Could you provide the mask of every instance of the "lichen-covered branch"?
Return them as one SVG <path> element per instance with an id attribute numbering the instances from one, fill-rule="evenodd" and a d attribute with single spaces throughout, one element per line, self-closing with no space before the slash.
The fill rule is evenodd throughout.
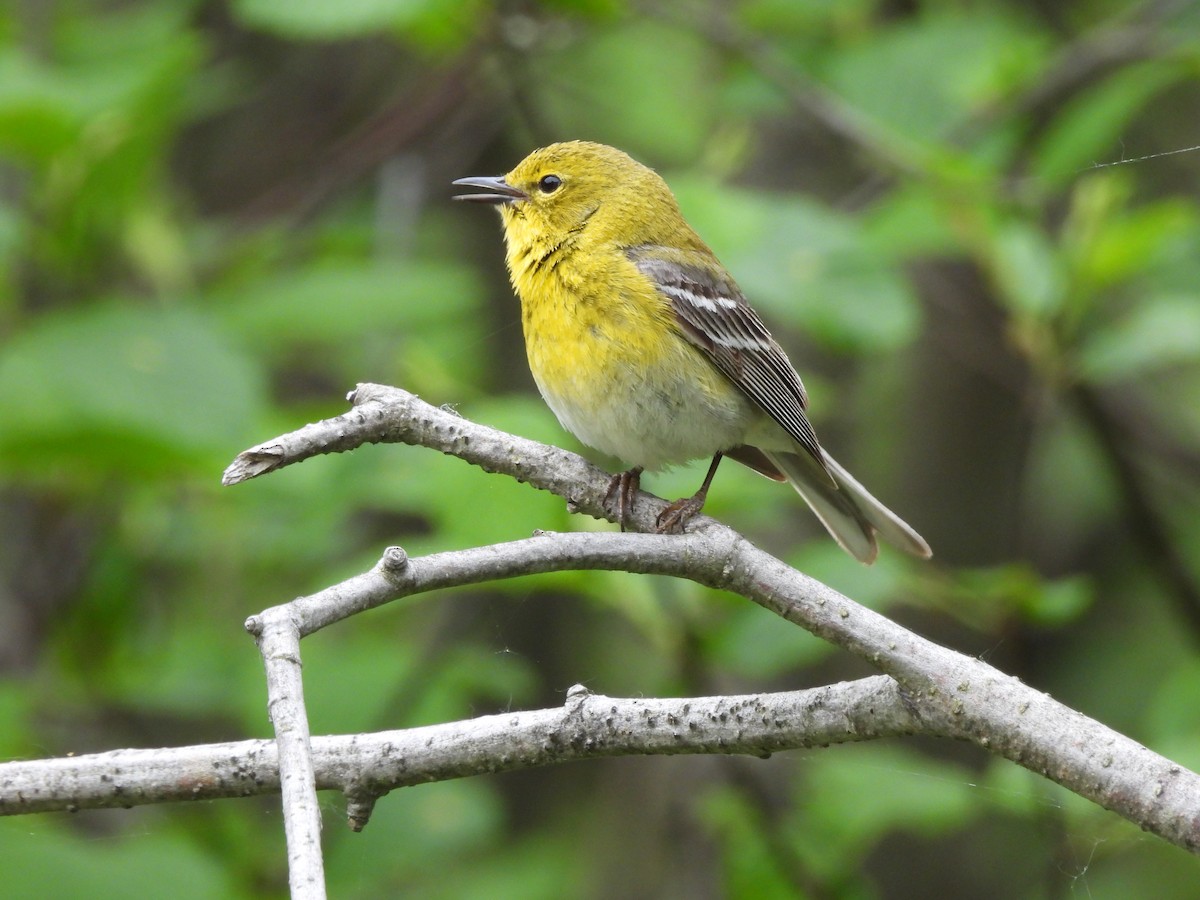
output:
<path id="1" fill-rule="evenodd" d="M 642 533 L 539 534 L 527 539 L 410 559 L 401 548 L 389 548 L 373 569 L 312 595 L 267 610 L 246 622 L 263 652 L 278 743 L 260 742 L 158 751 L 119 751 L 90 757 L 0 764 L 0 812 L 13 813 L 272 792 L 295 777 L 298 847 L 316 853 L 314 790 L 334 787 L 347 795 L 352 826 L 362 827 L 376 798 L 396 786 L 593 756 L 644 753 L 757 753 L 911 732 L 966 740 L 1052 779 L 1193 853 L 1200 851 L 1200 776 L 982 662 L 937 645 L 789 567 L 714 520 L 700 517 L 683 536 Z M 309 740 L 299 677 L 299 638 L 349 616 L 395 599 L 446 587 L 564 569 L 609 569 L 671 575 L 740 594 L 867 661 L 883 674 L 862 681 L 788 694 L 678 700 L 612 700 L 573 689 L 563 709 L 511 713 L 407 731 Z M 374 441 L 424 445 L 557 493 L 579 511 L 604 518 L 609 476 L 576 455 L 481 426 L 393 388 L 362 384 L 354 394 L 355 410 L 244 452 L 226 472 L 226 483 L 236 483 L 315 455 Z M 650 533 L 664 501 L 639 493 L 629 523 Z M 296 890 L 295 895 L 319 896 L 324 889 Z"/>
<path id="2" fill-rule="evenodd" d="M 920 728 L 891 678 L 876 676 L 808 690 L 750 695 L 659 699 L 606 697 L 577 686 L 569 690 L 563 707 L 484 716 L 464 721 L 377 733 L 311 737 L 311 758 L 316 788 L 341 791 L 358 803 L 399 787 L 489 772 L 507 771 L 602 756 L 724 753 L 763 756 L 776 752 L 911 733 Z M 275 740 L 251 740 L 177 748 L 121 750 L 64 758 L 0 763 L 0 814 L 9 815 L 250 796 L 280 792 L 279 753 Z"/>
<path id="3" fill-rule="evenodd" d="M 563 568 L 605 568 L 673 575 L 742 594 L 794 623 L 858 655 L 897 681 L 924 733 L 969 740 L 1045 776 L 1183 847 L 1200 852 L 1200 777 L 976 659 L 958 654 L 923 638 L 780 562 L 712 519 L 697 520 L 688 535 L 622 534 L 545 535 L 522 541 L 409 560 L 394 547 L 373 571 L 286 606 L 303 635 L 367 607 L 429 589 Z M 574 454 L 486 428 L 394 388 L 361 384 L 353 395 L 355 410 L 242 453 L 225 475 L 230 484 L 262 472 L 255 462 L 269 456 L 272 470 L 331 449 L 346 449 L 368 441 L 402 442 L 426 446 L 557 493 L 582 512 L 611 519 L 604 502 L 609 477 Z M 663 501 L 640 493 L 630 521 L 635 529 L 652 531 Z"/>

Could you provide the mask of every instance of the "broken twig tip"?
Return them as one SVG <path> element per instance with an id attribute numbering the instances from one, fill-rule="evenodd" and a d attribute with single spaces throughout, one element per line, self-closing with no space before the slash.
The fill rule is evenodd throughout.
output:
<path id="1" fill-rule="evenodd" d="M 226 486 L 234 485 L 274 470 L 282 463 L 283 451 L 278 447 L 258 447 L 241 452 L 223 473 L 222 484 Z"/>

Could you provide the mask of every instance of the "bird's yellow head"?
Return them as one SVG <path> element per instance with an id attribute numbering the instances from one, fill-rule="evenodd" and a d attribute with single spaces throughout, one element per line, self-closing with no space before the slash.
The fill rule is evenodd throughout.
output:
<path id="1" fill-rule="evenodd" d="M 487 193 L 461 195 L 455 199 L 498 205 L 510 247 L 558 246 L 571 239 L 589 244 L 611 240 L 625 246 L 661 241 L 665 232 L 674 232 L 678 241 L 680 228 L 698 242 L 680 215 L 674 196 L 659 175 L 616 148 L 593 142 L 575 141 L 552 144 L 531 153 L 506 175 L 498 177 L 470 177 L 457 180 L 453 184 L 486 189 Z"/>

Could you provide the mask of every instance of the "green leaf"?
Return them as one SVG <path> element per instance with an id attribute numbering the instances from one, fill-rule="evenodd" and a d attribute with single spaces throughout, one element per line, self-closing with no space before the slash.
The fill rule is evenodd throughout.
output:
<path id="1" fill-rule="evenodd" d="M 235 0 L 232 6 L 235 15 L 248 26 L 276 33 L 282 37 L 301 40 L 336 40 L 390 31 L 399 31 L 428 43 L 452 43 L 466 38 L 469 26 L 474 25 L 482 3 L 477 0 L 344 0 L 335 4 L 321 0 Z"/>
<path id="2" fill-rule="evenodd" d="M 360 338 L 374 331 L 418 330 L 440 322 L 459 321 L 475 311 L 483 290 L 473 271 L 465 266 L 416 261 L 381 264 L 347 263 L 318 263 L 215 292 L 210 296 L 226 325 L 258 346 L 288 347 L 301 342 L 329 343 Z"/>
<path id="3" fill-rule="evenodd" d="M 371 827 L 327 854 L 331 888 L 338 883 L 353 887 L 352 897 L 369 898 L 395 895 L 397 884 L 403 884 L 406 893 L 434 900 L 558 900 L 563 897 L 586 897 L 595 886 L 595 876 L 578 858 L 579 845 L 594 843 L 575 826 L 513 829 L 511 817 L 495 798 L 472 795 L 470 790 L 448 795 L 439 790 L 451 782 L 405 790 L 404 794 L 431 795 L 403 801 L 398 791 L 377 807 L 381 827 L 376 831 L 374 815 Z M 420 801 L 442 814 L 435 822 L 440 831 L 446 829 L 446 819 L 464 815 L 461 840 L 430 852 L 423 836 L 397 849 L 394 836 L 424 824 L 420 818 Z M 471 840 L 469 828 L 482 818 L 476 806 L 493 813 L 488 831 L 477 828 L 481 839 Z M 483 779 L 454 782 L 481 792 L 489 788 Z M 603 837 L 604 823 L 591 807 L 591 827 Z M 364 869 L 363 859 L 375 860 L 369 873 Z"/>
<path id="4" fill-rule="evenodd" d="M 198 39 L 179 24 L 187 9 L 158 4 L 124 11 L 107 10 L 102 17 L 68 21 L 59 34 L 58 65 L 51 65 L 18 49 L 0 49 L 0 150 L 38 165 L 56 165 L 56 179 L 72 179 L 74 169 L 95 166 L 108 154 L 126 144 L 161 134 L 163 124 L 172 120 L 180 104 L 184 79 L 193 72 L 202 55 Z M 77 158 L 63 159 L 58 155 L 71 151 L 81 154 Z"/>
<path id="5" fill-rule="evenodd" d="M 142 825 L 122 830 L 116 818 L 105 822 L 115 830 L 99 841 L 94 834 L 68 829 L 66 820 L 60 816 L 43 815 L 8 819 L 0 829 L 0 865 L 6 873 L 5 892 L 11 897 L 86 897 L 102 900 L 129 896 L 130 892 L 154 894 L 153 885 L 170 885 L 171 896 L 180 900 L 203 900 L 241 896 L 234 873 L 206 848 L 183 833 L 164 828 L 165 819 L 149 816 Z"/>
<path id="6" fill-rule="evenodd" d="M 1111 465 L 1094 435 L 1077 416 L 1061 415 L 1048 418 L 1036 432 L 1037 439 L 1030 452 L 1024 481 L 1020 492 L 1025 533 L 1022 541 L 1029 546 L 1039 546 L 1043 543 L 1059 548 L 1060 553 L 1087 554 L 1097 530 L 1106 528 L 1121 513 Z"/>
<path id="7" fill-rule="evenodd" d="M 1072 103 L 1053 120 L 1036 153 L 1032 175 L 1051 186 L 1074 179 L 1082 169 L 1100 162 L 1114 162 L 1126 154 L 1120 139 L 1122 132 L 1145 107 L 1152 97 L 1185 74 L 1185 69 L 1172 60 L 1159 59 L 1140 65 L 1118 69 L 1113 75 Z"/>
<path id="8" fill-rule="evenodd" d="M 0 461 L 46 471 L 68 464 L 75 471 L 152 471 L 226 456 L 251 436 L 263 410 L 264 396 L 259 373 L 202 317 L 186 309 L 152 310 L 106 305 L 89 311 L 47 316 L 16 337 L 0 354 L 0 397 L 4 398 L 4 428 L 0 433 Z"/>
<path id="9" fill-rule="evenodd" d="M 932 760 L 904 748 L 883 745 L 838 747 L 836 751 L 819 755 L 807 760 L 805 784 L 798 789 L 796 801 L 800 831 L 796 844 L 815 871 L 832 876 L 857 868 L 867 853 L 892 831 L 931 836 L 962 826 L 979 807 L 971 773 L 945 760 Z"/>
<path id="10" fill-rule="evenodd" d="M 1172 295 L 1148 299 L 1132 309 L 1121 319 L 1093 333 L 1085 339 L 1078 357 L 1078 371 L 1087 380 L 1105 383 L 1150 373 L 1177 365 L 1194 364 L 1200 359 L 1200 295 Z"/>
<path id="11" fill-rule="evenodd" d="M 710 99 L 716 61 L 712 47 L 697 32 L 642 19 L 589 33 L 586 41 L 573 42 L 561 52 L 533 58 L 536 71 L 531 83 L 539 113 L 552 134 L 591 139 L 615 145 L 646 161 L 690 162 L 699 155 L 716 119 Z"/>
<path id="12" fill-rule="evenodd" d="M 405 873 L 408 879 L 428 877 L 431 869 L 440 874 L 455 861 L 495 840 L 504 825 L 504 810 L 492 784 L 483 779 L 458 779 L 393 791 L 373 812 L 371 826 L 330 854 L 328 862 L 332 877 L 347 879 L 347 883 L 359 883 L 364 859 L 374 859 Z M 396 841 L 397 834 L 408 835 L 405 841 Z"/>
<path id="13" fill-rule="evenodd" d="M 76 95 L 75 84 L 42 66 L 22 53 L 10 49 L 0 53 L 0 152 L 10 156 L 32 161 L 44 162 L 70 144 L 80 127 L 85 108 Z"/>
<path id="14" fill-rule="evenodd" d="M 1193 768 L 1200 766 L 1200 718 L 1197 714 L 1196 698 L 1200 695 L 1200 662 L 1190 659 L 1175 665 L 1156 689 L 1145 715 L 1145 726 L 1153 737 L 1152 745 L 1161 752 L 1169 753 L 1172 760 Z"/>
<path id="15" fill-rule="evenodd" d="M 798 895 L 787 871 L 781 871 L 778 858 L 764 832 L 763 814 L 744 796 L 731 787 L 709 789 L 701 799 L 698 816 L 714 838 L 715 848 L 720 852 L 724 879 L 720 896 L 761 900 L 790 900 Z"/>
<path id="16" fill-rule="evenodd" d="M 300 356 L 307 371 L 321 373 L 336 384 L 375 381 L 404 384 L 409 390 L 459 401 L 472 387 L 488 359 L 481 352 L 487 320 L 478 313 L 484 293 L 474 270 L 465 266 L 412 260 L 386 264 L 322 262 L 240 283 L 208 295 L 228 328 L 244 337 L 257 355 L 293 365 Z"/>
<path id="17" fill-rule="evenodd" d="M 741 604 L 715 629 L 712 637 L 705 641 L 707 657 L 714 663 L 752 679 L 764 679 L 807 666 L 827 657 L 834 650 L 831 645 L 771 613 L 750 604 Z"/>
<path id="18" fill-rule="evenodd" d="M 1006 301 L 1014 310 L 1028 314 L 1038 319 L 1048 319 L 1061 309 L 1065 298 L 1066 279 L 1062 262 L 1048 236 L 1037 226 L 1024 221 L 1012 221 L 1001 227 L 992 245 L 992 272 Z"/>
<path id="19" fill-rule="evenodd" d="M 919 141 L 937 140 L 971 115 L 1017 88 L 1041 66 L 1046 54 L 1046 42 L 1018 19 L 979 8 L 968 16 L 956 14 L 926 16 L 899 27 L 877 30 L 859 44 L 834 57 L 828 80 L 835 91 L 857 109 Z"/>
<path id="20" fill-rule="evenodd" d="M 879 247 L 885 247 L 893 257 L 915 257 L 962 252 L 962 244 L 951 225 L 951 210 L 947 209 L 946 202 L 926 186 L 909 183 L 899 185 L 867 210 L 863 222 L 872 243 Z"/>
<path id="21" fill-rule="evenodd" d="M 317 0 L 290 0 L 284 3 L 277 0 L 236 0 L 232 5 L 233 13 L 248 26 L 274 32 L 286 37 L 304 39 L 335 39 L 367 34 L 375 31 L 393 28 L 412 19 L 428 5 L 428 0 L 347 0 L 334 4 Z"/>
<path id="22" fill-rule="evenodd" d="M 38 747 L 36 739 L 28 732 L 27 724 L 36 705 L 36 699 L 26 684 L 20 680 L 14 679 L 0 682 L 0 759 L 8 760 L 39 752 L 42 748 Z"/>
<path id="23" fill-rule="evenodd" d="M 805 38 L 822 28 L 861 26 L 870 19 L 876 0 L 768 0 L 747 0 L 736 5 L 735 9 L 739 19 L 748 26 L 769 36 L 784 34 Z"/>
<path id="24" fill-rule="evenodd" d="M 1194 265 L 1198 230 L 1195 204 L 1181 200 L 1166 200 L 1130 210 L 1102 204 L 1099 210 L 1075 212 L 1085 202 L 1072 209 L 1072 225 L 1079 220 L 1080 227 L 1069 235 L 1078 242 L 1065 248 L 1075 256 L 1076 280 L 1094 292 L 1142 274 L 1157 275 L 1174 253 L 1182 256 Z M 1090 213 L 1096 217 L 1092 222 L 1081 222 Z"/>
<path id="25" fill-rule="evenodd" d="M 1091 606 L 1095 595 L 1094 584 L 1084 576 L 1053 579 L 1043 577 L 1027 564 L 1014 563 L 992 567 L 956 570 L 942 585 L 936 601 L 947 610 L 980 630 L 992 632 L 1002 629 L 1006 621 L 1015 617 L 1044 627 L 1057 627 L 1076 620 Z"/>

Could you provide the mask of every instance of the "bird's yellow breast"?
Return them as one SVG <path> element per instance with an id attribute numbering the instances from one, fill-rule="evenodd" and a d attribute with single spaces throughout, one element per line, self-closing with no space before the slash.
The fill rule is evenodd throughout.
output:
<path id="1" fill-rule="evenodd" d="M 642 280 L 623 276 L 619 263 L 609 263 L 603 267 L 554 264 L 553 260 L 537 268 L 527 268 L 514 280 L 522 303 L 522 320 L 530 366 L 539 384 L 553 385 L 553 392 L 585 402 L 616 389 L 634 389 L 645 381 L 640 370 L 661 367 L 672 348 L 662 337 L 664 329 L 676 330 L 667 301 Z M 631 264 L 626 264 L 631 274 L 637 275 Z"/>
<path id="2" fill-rule="evenodd" d="M 539 390 L 562 424 L 586 444 L 633 464 L 654 468 L 706 456 L 740 443 L 753 416 L 745 397 L 681 334 L 669 302 L 622 252 L 579 254 L 564 246 L 542 256 L 509 248 L 510 273 L 522 306 L 522 320 L 529 365 Z"/>

